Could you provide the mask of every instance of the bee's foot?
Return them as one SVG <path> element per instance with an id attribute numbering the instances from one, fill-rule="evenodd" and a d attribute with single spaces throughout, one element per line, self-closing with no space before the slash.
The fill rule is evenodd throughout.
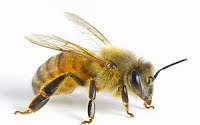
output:
<path id="1" fill-rule="evenodd" d="M 149 108 L 154 109 L 156 108 L 153 106 L 149 106 Z"/>
<path id="2" fill-rule="evenodd" d="M 90 118 L 88 121 L 86 120 L 80 123 L 83 124 L 90 124 L 92 122 L 93 118 Z"/>
<path id="3" fill-rule="evenodd" d="M 15 111 L 14 115 L 15 114 L 29 114 L 33 112 L 33 111 L 29 109 L 24 111 L 18 111 L 20 110 Z"/>
<path id="4" fill-rule="evenodd" d="M 150 109 L 155 109 L 155 107 L 150 105 L 144 104 L 145 108 Z"/>
<path id="5" fill-rule="evenodd" d="M 135 116 L 131 113 L 127 112 L 127 114 L 129 118 L 133 118 Z"/>

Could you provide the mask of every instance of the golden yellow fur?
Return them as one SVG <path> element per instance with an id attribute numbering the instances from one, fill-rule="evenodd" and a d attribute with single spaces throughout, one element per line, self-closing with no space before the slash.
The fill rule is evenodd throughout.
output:
<path id="1" fill-rule="evenodd" d="M 62 75 L 70 72 L 73 73 L 74 73 L 83 80 L 85 80 L 85 81 L 91 77 L 89 73 L 87 68 L 90 64 L 91 62 L 83 58 L 81 58 L 71 54 L 62 52 L 62 53 L 52 57 L 39 67 L 38 70 L 34 76 L 32 82 L 33 90 L 35 94 L 36 94 L 46 85 L 51 81 L 52 81 Z M 79 87 L 77 83 L 71 78 L 69 77 L 67 77 L 59 87 L 55 94 L 66 93 L 71 93 L 77 87 Z"/>
<path id="2" fill-rule="evenodd" d="M 92 67 L 93 71 L 94 74 L 98 74 L 96 78 L 96 83 L 98 88 L 103 91 L 111 93 L 115 96 L 117 96 L 117 97 L 121 95 L 121 86 L 126 83 L 124 83 L 123 77 L 125 77 L 130 70 L 134 68 L 135 65 L 136 67 L 137 61 L 136 57 L 130 52 L 130 51 L 119 48 L 112 46 L 103 46 L 105 47 L 101 48 L 101 55 L 103 59 L 107 60 L 116 64 L 117 65 L 117 69 L 108 69 L 105 67 L 102 69 L 101 67 L 95 66 Z"/>
<path id="3" fill-rule="evenodd" d="M 147 72 L 141 72 L 141 75 L 146 77 L 147 73 L 153 74 L 152 65 L 149 63 L 144 63 L 144 61 L 140 60 L 138 60 L 134 54 L 127 50 L 108 45 L 109 46 L 103 46 L 100 50 L 100 54 L 102 59 L 107 60 L 116 64 L 117 68 L 115 69 L 108 69 L 107 67 L 103 67 L 100 65 L 94 62 L 89 61 L 83 58 L 67 53 L 62 53 L 51 58 L 43 64 L 40 67 L 35 75 L 33 79 L 33 89 L 35 94 L 39 92 L 44 86 L 54 79 L 60 76 L 65 73 L 66 74 L 70 72 L 73 73 L 83 80 L 86 81 L 85 87 L 87 88 L 89 79 L 93 78 L 95 82 L 96 86 L 97 92 L 107 92 L 112 94 L 117 97 L 121 96 L 121 87 L 124 83 L 127 87 L 129 91 L 131 89 L 130 88 L 128 84 L 128 73 L 133 70 L 138 68 L 139 64 L 140 66 L 138 70 L 144 71 L 142 70 L 147 70 Z M 59 87 L 55 94 L 66 93 L 70 93 L 74 91 L 79 85 L 71 78 L 66 78 L 63 82 Z M 132 90 L 132 94 L 135 94 L 134 90 Z"/>

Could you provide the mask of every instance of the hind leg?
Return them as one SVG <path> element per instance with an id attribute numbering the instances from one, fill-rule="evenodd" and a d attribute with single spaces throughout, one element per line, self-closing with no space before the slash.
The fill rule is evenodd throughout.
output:
<path id="1" fill-rule="evenodd" d="M 52 81 L 44 87 L 41 91 L 32 101 L 29 106 L 27 110 L 23 111 L 18 111 L 18 110 L 14 113 L 17 114 L 29 114 L 37 111 L 43 107 L 49 100 L 50 98 L 58 88 L 59 86 L 65 78 L 69 76 L 70 77 L 74 79 L 79 85 L 84 85 L 84 81 L 79 78 L 72 73 L 67 73 L 69 74 L 65 74 L 59 77 Z"/>
<path id="2" fill-rule="evenodd" d="M 50 97 L 48 97 L 44 95 L 41 93 L 33 99 L 29 106 L 27 110 L 23 111 L 19 111 L 18 109 L 15 113 L 16 114 L 29 114 L 33 112 L 35 112 L 39 110 L 41 108 L 49 101 Z"/>

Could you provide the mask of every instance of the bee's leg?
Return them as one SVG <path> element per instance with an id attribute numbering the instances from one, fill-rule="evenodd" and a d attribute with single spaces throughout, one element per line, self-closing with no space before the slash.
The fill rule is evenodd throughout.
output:
<path id="1" fill-rule="evenodd" d="M 151 98 L 149 99 L 145 99 L 144 104 L 145 108 L 150 109 L 155 109 L 155 107 L 151 105 L 152 99 Z"/>
<path id="2" fill-rule="evenodd" d="M 96 88 L 94 80 L 92 80 L 90 81 L 89 92 L 89 99 L 90 99 L 88 103 L 88 114 L 89 120 L 88 121 L 86 120 L 81 123 L 82 124 L 87 124 L 91 123 L 94 118 L 95 112 L 95 102 L 96 92 Z"/>
<path id="3" fill-rule="evenodd" d="M 27 110 L 23 111 L 16 111 L 15 114 L 29 114 L 33 112 L 35 112 L 39 110 L 41 108 L 48 102 L 50 98 L 54 93 L 65 78 L 69 76 L 70 77 L 74 79 L 79 85 L 84 85 L 84 81 L 79 78 L 73 74 L 72 73 L 68 73 L 68 74 L 61 75 L 61 76 L 52 81 L 44 87 L 41 91 L 32 101 L 29 106 Z"/>
<path id="4" fill-rule="evenodd" d="M 128 93 L 125 85 L 123 85 L 122 88 L 122 100 L 126 110 L 128 116 L 129 114 L 130 117 L 134 117 L 134 115 L 133 114 L 129 112 L 129 105 L 128 100 L 129 102 L 128 97 Z"/>
<path id="5" fill-rule="evenodd" d="M 14 115 L 15 114 L 29 114 L 37 111 L 41 108 L 49 101 L 49 97 L 48 97 L 45 95 L 43 95 L 43 92 L 41 93 L 34 98 L 30 104 L 27 110 L 23 111 L 18 111 L 20 110 L 15 111 Z"/>

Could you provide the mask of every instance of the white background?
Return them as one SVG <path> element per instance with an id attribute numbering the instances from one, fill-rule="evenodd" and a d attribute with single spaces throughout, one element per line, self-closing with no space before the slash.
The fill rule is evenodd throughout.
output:
<path id="1" fill-rule="evenodd" d="M 16 109 L 25 109 L 33 97 L 31 86 L 31 79 L 39 65 L 51 56 L 59 52 L 40 47 L 32 44 L 23 38 L 30 33 L 45 33 L 57 34 L 67 32 L 67 27 L 64 27 L 66 21 L 63 15 L 66 11 L 75 13 L 86 19 L 96 27 L 114 44 L 133 51 L 139 57 L 143 57 L 153 63 L 157 69 L 180 59 L 187 57 L 188 61 L 166 70 L 161 73 L 155 82 L 155 90 L 153 100 L 155 106 L 155 110 L 147 110 L 143 108 L 142 101 L 129 96 L 130 102 L 130 110 L 135 114 L 135 118 L 127 118 L 123 107 L 121 101 L 111 97 L 109 94 L 97 94 L 95 119 L 92 124 L 97 125 L 106 124 L 147 125 L 165 124 L 163 125 L 176 124 L 200 124 L 199 119 L 200 94 L 199 90 L 200 86 L 199 79 L 199 61 L 200 23 L 200 4 L 198 0 L 169 0 L 165 1 L 157 0 L 99 0 L 9 0 L 5 1 L 1 0 L 0 3 L 0 67 L 0 114 L 1 124 L 29 125 L 34 124 L 74 124 L 78 125 L 82 120 L 87 119 L 87 114 L 86 110 L 87 104 L 87 93 L 83 90 L 77 91 L 71 95 L 66 95 L 55 97 L 42 109 L 38 112 L 30 115 L 15 115 L 13 114 Z"/>

